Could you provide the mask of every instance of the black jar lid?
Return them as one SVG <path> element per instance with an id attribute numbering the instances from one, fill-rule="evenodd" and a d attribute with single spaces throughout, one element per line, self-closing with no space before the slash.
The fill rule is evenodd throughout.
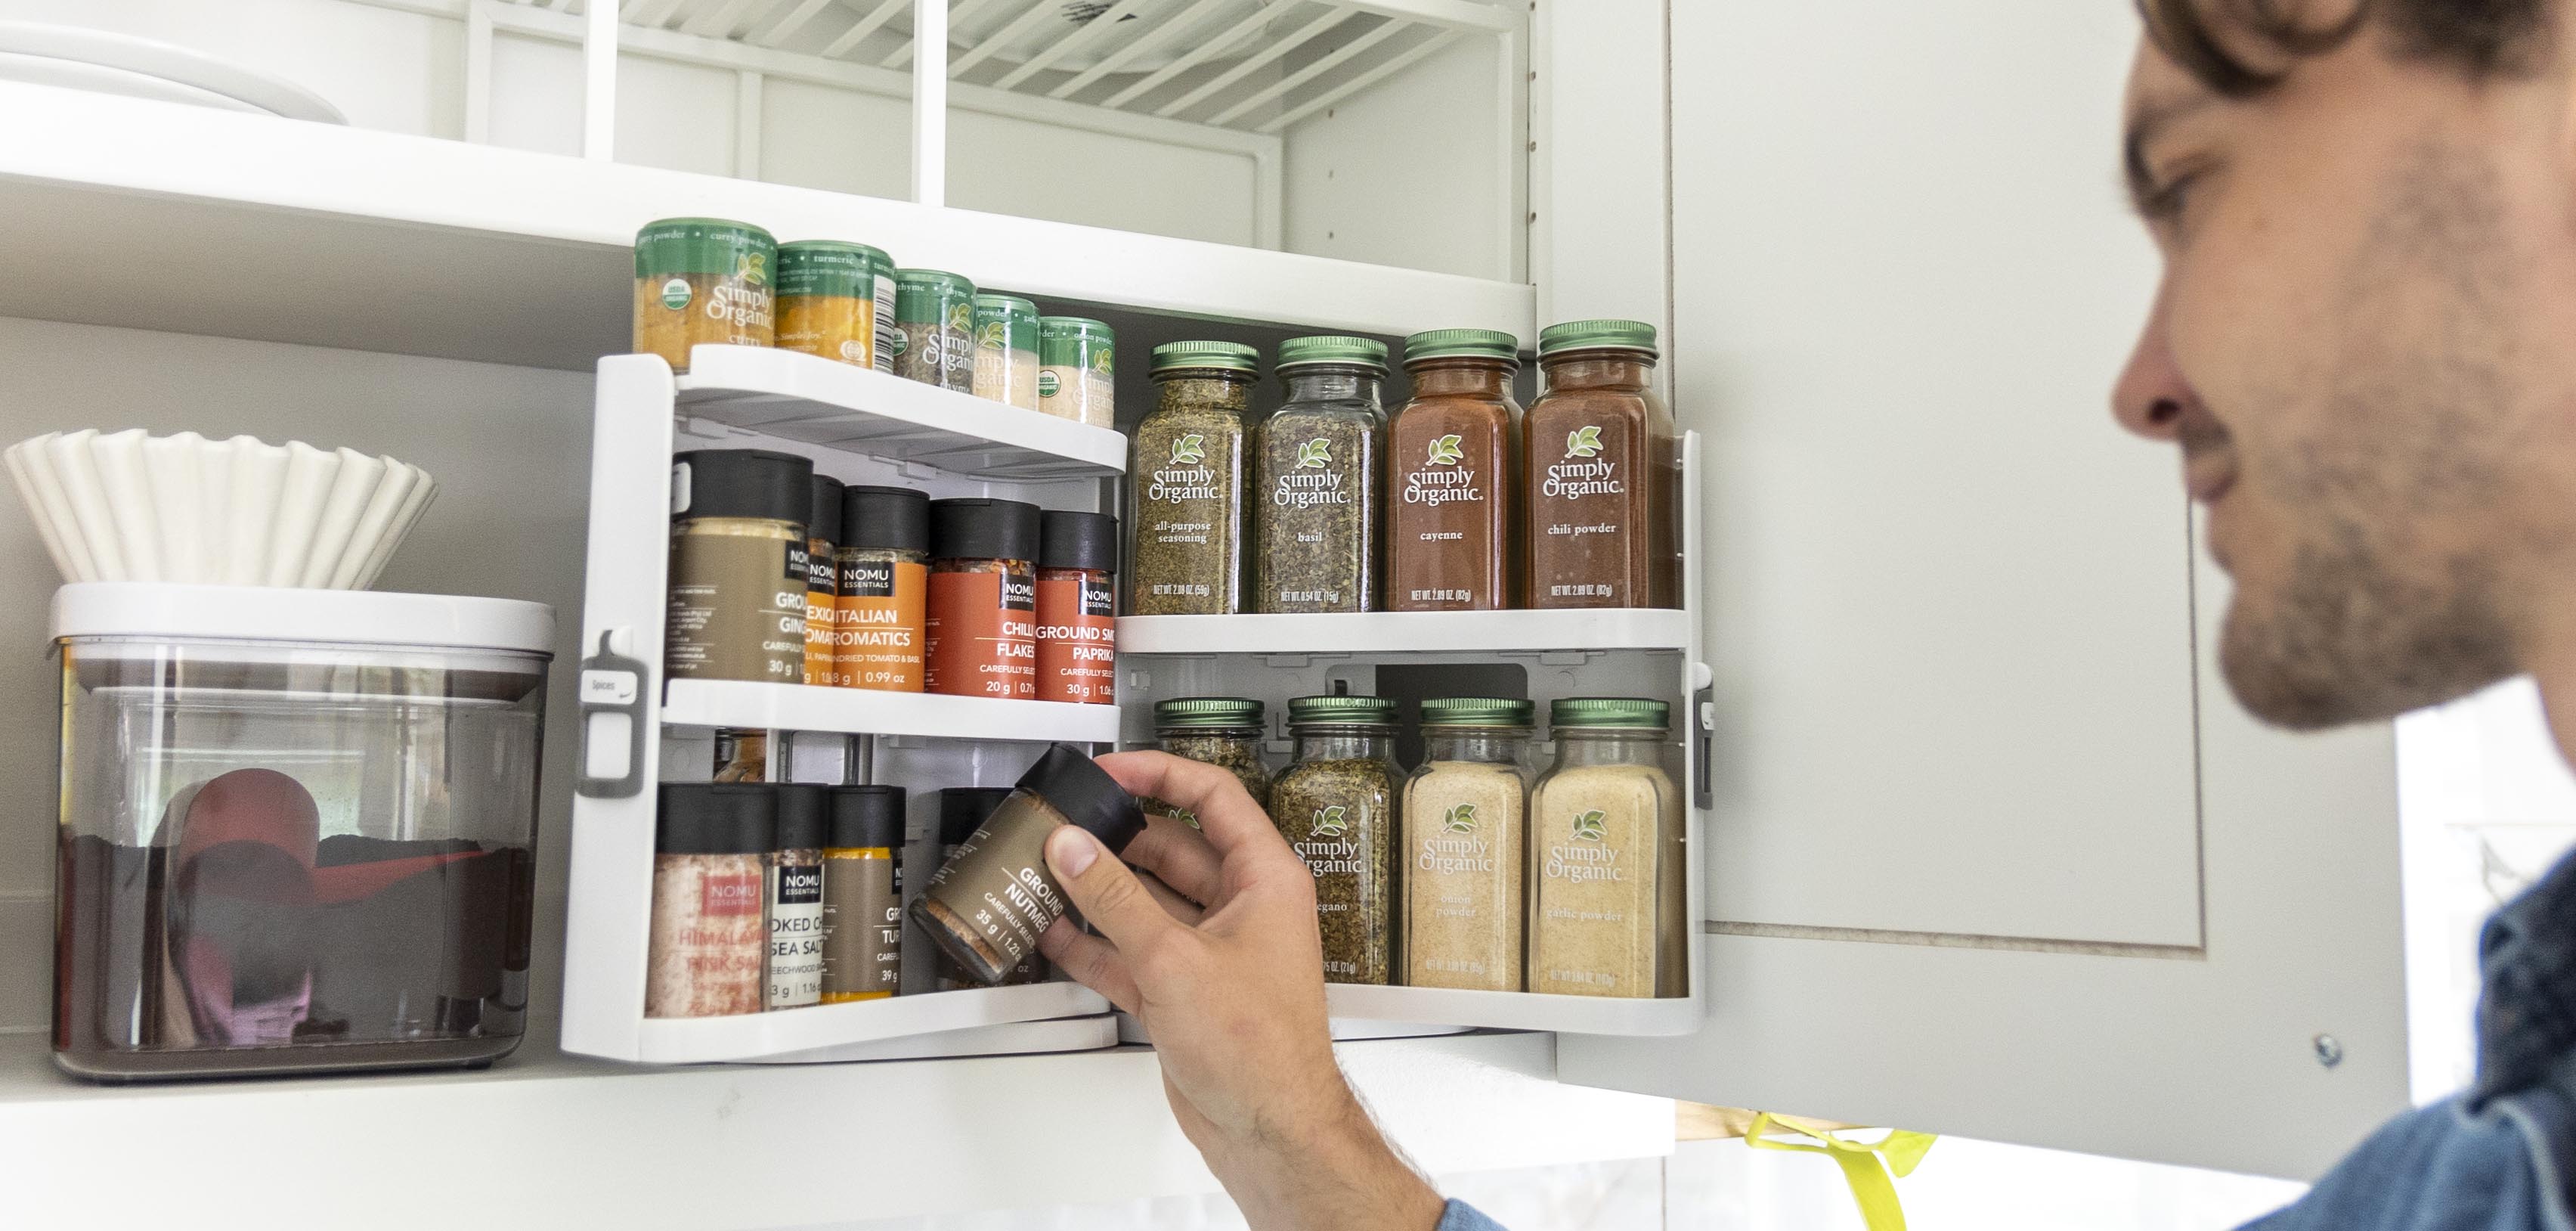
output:
<path id="1" fill-rule="evenodd" d="M 820 539 L 836 544 L 840 542 L 843 522 L 844 486 L 837 480 L 817 473 L 811 480 L 810 512 L 805 522 L 809 539 Z"/>
<path id="2" fill-rule="evenodd" d="M 1011 788 L 991 787 L 961 787 L 942 790 L 940 805 L 940 841 L 943 846 L 955 846 L 967 841 L 1011 792 Z"/>
<path id="3" fill-rule="evenodd" d="M 803 457 L 772 450 L 688 450 L 674 455 L 674 518 L 733 517 L 767 519 L 802 524 L 812 511 L 812 461 Z"/>
<path id="4" fill-rule="evenodd" d="M 833 540 L 840 546 L 863 549 L 927 552 L 929 547 L 928 512 L 929 501 L 924 493 L 913 489 L 881 486 L 849 485 L 843 488 L 841 529 L 844 537 Z"/>
<path id="5" fill-rule="evenodd" d="M 1043 568 L 1076 569 L 1116 574 L 1118 568 L 1118 520 L 1112 515 L 1085 512 L 1045 511 L 1042 516 L 1040 544 L 1037 562 Z"/>
<path id="6" fill-rule="evenodd" d="M 830 788 L 830 846 L 834 848 L 898 848 L 904 845 L 906 791 L 893 785 L 855 785 Z"/>
<path id="7" fill-rule="evenodd" d="M 1037 506 L 1016 501 L 981 498 L 934 500 L 929 506 L 931 557 L 943 559 L 999 559 L 1033 561 L 1039 550 L 1040 510 Z"/>
<path id="8" fill-rule="evenodd" d="M 662 854 L 762 854 L 771 850 L 777 815 L 777 796 L 770 788 L 759 784 L 727 783 L 666 783 L 657 788 L 656 852 Z"/>
<path id="9" fill-rule="evenodd" d="M 1121 852 L 1145 827 L 1146 821 L 1135 799 L 1087 755 L 1069 745 L 1052 743 L 1035 765 L 1018 780 L 1017 787 L 1045 800 L 1070 823 L 1094 834 L 1113 855 Z"/>
<path id="10" fill-rule="evenodd" d="M 773 850 L 801 850 L 822 848 L 829 833 L 830 824 L 828 787 L 822 784 L 806 783 L 772 784 L 770 789 L 777 794 L 777 816 Z"/>

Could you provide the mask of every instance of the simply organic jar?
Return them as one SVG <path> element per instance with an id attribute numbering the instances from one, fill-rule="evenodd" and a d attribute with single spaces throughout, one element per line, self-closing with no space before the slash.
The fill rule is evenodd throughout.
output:
<path id="1" fill-rule="evenodd" d="M 1523 490 L 1528 519 L 1524 605 L 1535 608 L 1680 607 L 1679 449 L 1675 420 L 1649 384 L 1657 356 L 1654 327 L 1634 320 L 1588 320 L 1552 325 L 1540 333 L 1540 361 L 1546 389 L 1528 411 Z"/>
<path id="2" fill-rule="evenodd" d="M 1258 354 L 1250 346 L 1220 341 L 1181 341 L 1155 347 L 1151 362 L 1159 401 L 1134 430 L 1128 486 L 1131 494 L 1130 612 L 1137 615 L 1232 614 L 1245 610 L 1242 592 L 1246 417 Z"/>
<path id="3" fill-rule="evenodd" d="M 1518 367 L 1516 338 L 1506 332 L 1478 329 L 1443 329 L 1414 334 L 1405 341 L 1405 367 L 1412 383 L 1412 400 L 1398 411 L 1389 427 L 1385 570 L 1386 608 L 1397 611 L 1496 610 L 1513 605 L 1522 547 L 1518 511 L 1520 412 L 1510 388 Z"/>
<path id="4" fill-rule="evenodd" d="M 775 329 L 774 274 L 777 247 L 768 231 L 747 224 L 711 218 L 676 218 L 652 222 L 639 231 L 635 243 L 634 351 L 659 355 L 677 372 L 688 371 L 690 347 L 702 344 L 773 345 Z"/>
<path id="5" fill-rule="evenodd" d="M 1661 701 L 1619 698 L 1573 698 L 1551 703 L 1551 725 L 1557 759 L 1532 790 L 1529 814 L 1527 990 L 1539 993 L 1624 997 L 1688 995 L 1685 890 L 1686 835 L 1678 791 L 1662 768 L 1668 707 Z"/>
<path id="6" fill-rule="evenodd" d="M 881 250 L 863 244 L 810 239 L 780 245 L 777 251 L 776 346 L 881 371 L 892 371 L 896 287 L 891 258 Z"/>
<path id="7" fill-rule="evenodd" d="M 1378 391 L 1387 371 L 1385 344 L 1347 335 L 1291 338 L 1280 345 L 1275 366 L 1284 386 L 1284 401 L 1259 428 L 1253 454 L 1252 519 L 1256 528 L 1254 606 L 1264 613 L 1366 612 L 1378 609 L 1381 453 L 1386 423 Z"/>

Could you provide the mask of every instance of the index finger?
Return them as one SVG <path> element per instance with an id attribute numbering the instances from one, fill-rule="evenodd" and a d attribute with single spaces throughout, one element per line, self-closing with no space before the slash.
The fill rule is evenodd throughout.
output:
<path id="1" fill-rule="evenodd" d="M 1220 855 L 1230 855 L 1243 844 L 1265 838 L 1285 846 L 1259 801 L 1254 800 L 1230 770 L 1157 751 L 1112 753 L 1096 760 L 1130 795 L 1154 797 L 1195 814 L 1206 837 Z"/>

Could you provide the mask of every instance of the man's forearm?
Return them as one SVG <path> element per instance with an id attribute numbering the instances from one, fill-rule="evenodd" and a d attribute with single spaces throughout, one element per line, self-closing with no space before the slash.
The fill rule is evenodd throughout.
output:
<path id="1" fill-rule="evenodd" d="M 1264 1125 L 1255 1140 L 1226 1143 L 1208 1152 L 1211 1165 L 1255 1231 L 1433 1231 L 1442 1216 L 1445 1201 L 1395 1153 L 1355 1099 L 1344 1093 L 1333 1107 L 1300 1123 Z"/>

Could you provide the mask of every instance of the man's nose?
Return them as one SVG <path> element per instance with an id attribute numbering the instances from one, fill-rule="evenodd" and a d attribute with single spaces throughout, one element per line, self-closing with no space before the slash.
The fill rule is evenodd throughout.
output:
<path id="1" fill-rule="evenodd" d="M 2196 397 L 2172 355 L 2167 342 L 2165 294 L 2161 288 L 2133 352 L 2114 386 L 2112 397 L 2115 418 L 2129 430 L 2149 440 L 2170 443 L 2178 440 L 2178 425 Z"/>

